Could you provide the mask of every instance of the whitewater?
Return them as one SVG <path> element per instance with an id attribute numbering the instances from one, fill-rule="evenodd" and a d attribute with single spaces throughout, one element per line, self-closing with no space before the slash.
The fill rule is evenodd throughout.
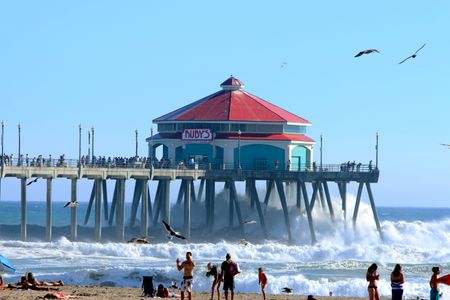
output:
<path id="1" fill-rule="evenodd" d="M 209 291 L 212 279 L 206 276 L 208 261 L 220 265 L 228 252 L 238 262 L 242 272 L 236 279 L 237 291 L 242 292 L 259 292 L 257 269 L 263 266 L 269 280 L 268 293 L 280 293 L 283 287 L 292 287 L 295 294 L 303 294 L 345 296 L 367 296 L 367 284 L 364 273 L 372 262 L 378 263 L 380 276 L 379 291 L 382 296 L 391 296 L 389 276 L 396 263 L 402 264 L 405 272 L 405 298 L 428 298 L 431 267 L 437 265 L 443 269 L 443 275 L 450 269 L 450 210 L 433 208 L 379 208 L 383 240 L 377 231 L 370 206 L 362 202 L 355 229 L 349 213 L 346 221 L 339 207 L 341 203 L 334 198 L 335 222 L 331 220 L 327 209 L 318 206 L 312 211 L 318 243 L 311 245 L 306 213 L 293 209 L 290 216 L 294 241 L 288 244 L 282 210 L 272 204 L 267 213 L 269 228 L 269 240 L 259 238 L 261 230 L 256 223 L 245 228 L 249 244 L 243 245 L 238 242 L 240 237 L 219 239 L 215 242 L 194 243 L 174 241 L 145 244 L 116 243 L 72 242 L 63 236 L 50 243 L 38 241 L 24 242 L 13 240 L 0 240 L 0 253 L 14 263 L 17 269 L 16 274 L 6 274 L 7 281 L 13 282 L 28 271 L 33 271 L 38 278 L 49 280 L 61 280 L 71 285 L 112 285 L 124 287 L 140 287 L 143 275 L 152 275 L 156 283 L 169 284 L 180 281 L 181 277 L 175 266 L 175 258 L 183 259 L 187 250 L 191 251 L 197 264 L 195 271 L 195 290 Z M 182 207 L 173 206 L 173 226 L 183 223 L 177 214 L 182 214 Z M 244 216 L 257 220 L 257 213 L 247 209 Z M 348 207 L 354 207 L 355 198 L 348 195 Z M 0 223 L 7 223 L 7 216 L 0 213 Z M 450 289 L 443 285 L 442 290 L 444 295 L 450 293 Z M 199 218 L 193 217 L 193 227 Z M 200 206 L 197 210 L 202 213 Z"/>

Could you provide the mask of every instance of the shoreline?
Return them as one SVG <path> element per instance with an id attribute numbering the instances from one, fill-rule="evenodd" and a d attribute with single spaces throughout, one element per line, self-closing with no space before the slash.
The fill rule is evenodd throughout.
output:
<path id="1" fill-rule="evenodd" d="M 62 299 L 86 299 L 97 300 L 134 299 L 150 299 L 150 297 L 142 297 L 142 288 L 126 288 L 116 287 L 94 286 L 75 286 L 65 285 L 56 289 L 67 297 Z M 46 295 L 50 293 L 56 292 L 55 290 L 43 291 L 12 289 L 8 289 L 4 290 L 0 290 L 0 300 L 18 300 L 41 299 Z M 306 300 L 308 295 L 285 294 L 267 294 L 266 299 L 269 300 Z M 259 293 L 245 293 L 235 292 L 235 300 L 262 300 L 262 295 Z M 357 300 L 366 299 L 365 297 L 341 296 L 314 296 L 317 300 L 321 299 L 334 300 Z M 204 300 L 210 300 L 210 292 L 198 291 L 194 291 L 192 297 L 193 299 Z M 224 299 L 223 291 L 221 291 L 221 299 Z M 391 299 L 388 297 L 381 297 L 381 299 Z M 217 299 L 216 294 L 214 299 Z"/>

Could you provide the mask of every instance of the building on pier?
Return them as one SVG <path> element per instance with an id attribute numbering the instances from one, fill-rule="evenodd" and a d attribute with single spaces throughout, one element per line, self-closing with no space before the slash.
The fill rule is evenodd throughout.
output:
<path id="1" fill-rule="evenodd" d="M 215 169 L 222 168 L 237 168 L 258 170 L 279 169 L 303 170 L 312 167 L 314 140 L 306 135 L 306 128 L 312 124 L 308 121 L 244 90 L 245 85 L 235 77 L 231 76 L 220 85 L 222 89 L 212 94 L 153 120 L 158 129 L 158 134 L 148 138 L 150 157 L 154 157 L 156 147 L 162 147 L 162 157 L 173 164 L 186 163 L 193 160 L 198 164 L 207 165 Z"/>

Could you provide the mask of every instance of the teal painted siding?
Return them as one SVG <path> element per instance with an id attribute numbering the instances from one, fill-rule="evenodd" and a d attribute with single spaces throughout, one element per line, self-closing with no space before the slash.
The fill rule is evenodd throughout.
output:
<path id="1" fill-rule="evenodd" d="M 304 170 L 310 163 L 310 150 L 303 146 L 296 146 L 292 151 L 292 155 L 290 159 L 291 160 L 291 164 L 290 169 L 294 171 L 297 170 Z"/>
<path id="2" fill-rule="evenodd" d="M 285 169 L 285 153 L 284 149 L 269 145 L 253 144 L 255 145 L 249 145 L 241 146 L 241 167 L 244 169 L 276 169 L 275 162 L 278 161 L 278 169 L 283 170 Z M 234 148 L 234 161 L 237 168 L 238 162 L 238 148 Z"/>
<path id="3" fill-rule="evenodd" d="M 178 162 L 182 160 L 187 160 L 191 157 L 200 156 L 204 156 L 208 157 L 208 162 L 212 161 L 213 157 L 213 147 L 209 144 L 187 144 L 183 147 L 177 147 L 175 152 L 176 156 L 176 161 Z"/>

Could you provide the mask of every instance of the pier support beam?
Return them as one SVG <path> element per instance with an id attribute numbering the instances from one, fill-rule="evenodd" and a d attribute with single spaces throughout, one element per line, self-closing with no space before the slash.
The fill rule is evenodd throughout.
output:
<path id="1" fill-rule="evenodd" d="M 284 214 L 285 221 L 287 229 L 288 237 L 289 241 L 292 241 L 292 237 L 290 223 L 288 210 L 286 198 L 284 190 L 283 184 L 281 181 L 277 180 L 276 183 L 277 189 L 279 194 L 280 200 Z"/>
<path id="2" fill-rule="evenodd" d="M 244 232 L 243 221 L 239 203 L 238 200 L 235 184 L 235 182 L 233 181 L 229 181 L 230 195 L 230 201 L 233 201 L 235 207 L 239 225 L 238 226 L 242 234 L 244 234 Z"/>
<path id="3" fill-rule="evenodd" d="M 215 202 L 215 181 L 213 180 L 208 179 L 207 181 L 206 179 L 205 195 L 206 217 L 206 221 L 208 230 L 211 235 L 214 229 L 214 218 Z"/>
<path id="4" fill-rule="evenodd" d="M 185 189 L 184 200 L 184 231 L 186 238 L 190 238 L 191 234 L 191 227 L 190 229 L 191 223 L 191 218 L 190 220 L 191 214 L 191 186 L 192 180 L 190 179 L 186 179 Z"/>
<path id="5" fill-rule="evenodd" d="M 95 179 L 96 184 L 95 185 L 95 237 L 95 241 L 99 242 L 101 241 L 102 221 L 102 179 Z"/>
<path id="6" fill-rule="evenodd" d="M 90 215 L 94 201 L 96 193 L 96 186 L 97 182 L 95 179 L 93 185 L 91 192 L 90 198 L 87 209 L 84 221 L 84 225 L 87 225 L 90 217 Z"/>
<path id="7" fill-rule="evenodd" d="M 171 221 L 170 214 L 171 214 L 170 207 L 170 185 L 171 181 L 168 179 L 166 179 L 162 181 L 164 187 L 162 197 L 164 205 L 164 212 L 162 217 L 163 221 L 164 219 L 169 225 Z"/>
<path id="8" fill-rule="evenodd" d="M 353 219 L 353 226 L 356 226 L 356 223 L 358 212 L 361 199 L 362 191 L 364 183 L 362 182 L 360 182 L 358 188 L 357 196 L 354 210 Z"/>
<path id="9" fill-rule="evenodd" d="M 310 204 L 309 206 L 311 211 L 313 210 L 317 196 L 318 192 L 318 188 L 319 182 L 315 181 L 316 182 L 312 182 L 313 192 L 311 199 Z"/>
<path id="10" fill-rule="evenodd" d="M 310 232 L 312 243 L 313 244 L 315 244 L 317 241 L 313 224 L 312 216 L 311 211 L 308 200 L 308 196 L 305 183 L 303 182 L 301 182 L 302 192 L 305 206 L 305 210 L 307 214 L 308 221 Z"/>
<path id="11" fill-rule="evenodd" d="M 162 204 L 163 186 L 163 185 L 161 181 L 162 180 L 158 181 L 157 189 L 154 201 L 153 218 L 153 226 L 156 226 L 158 219 L 161 214 L 162 208 L 163 202 Z"/>
<path id="12" fill-rule="evenodd" d="M 328 185 L 326 181 L 324 181 L 323 184 L 323 188 L 325 192 L 325 195 L 327 203 L 329 210 L 330 215 L 333 222 L 335 221 L 334 209 L 333 208 L 331 199 L 329 190 Z"/>
<path id="13" fill-rule="evenodd" d="M 77 206 L 74 206 L 70 208 L 71 212 L 71 240 L 73 241 L 77 241 L 78 232 L 77 229 L 78 228 L 77 221 Z M 72 177 L 71 182 L 71 201 L 73 202 L 77 201 L 77 185 L 78 179 Z"/>
<path id="14" fill-rule="evenodd" d="M 141 190 L 140 194 L 142 195 L 141 204 L 141 211 L 140 230 L 140 234 L 145 237 L 148 236 L 148 209 L 149 211 L 148 204 L 148 193 L 147 195 L 148 187 L 148 180 L 141 180 Z"/>
<path id="15" fill-rule="evenodd" d="M 251 196 L 252 201 L 255 205 L 258 213 L 260 223 L 264 236 L 264 238 L 268 239 L 268 234 L 265 222 L 264 216 L 259 199 L 256 188 L 256 184 L 255 180 L 248 180 L 246 181 L 250 181 L 249 186 L 250 198 Z"/>
<path id="16" fill-rule="evenodd" d="M 296 182 L 296 204 L 297 208 L 301 211 L 301 200 L 302 196 L 301 183 L 298 179 Z"/>
<path id="17" fill-rule="evenodd" d="M 116 235 L 118 240 L 120 241 L 124 241 L 125 237 L 125 181 L 124 179 L 120 179 L 116 181 L 116 189 L 115 187 L 116 192 L 115 194 L 117 203 L 116 212 Z"/>
<path id="18" fill-rule="evenodd" d="M 198 201 L 201 202 L 203 195 L 203 193 L 205 185 L 205 180 L 203 177 L 200 182 L 199 190 L 197 196 Z"/>
<path id="19" fill-rule="evenodd" d="M 135 185 L 133 195 L 132 205 L 131 209 L 130 218 L 130 222 L 129 226 L 130 228 L 134 227 L 136 219 L 137 212 L 142 191 L 142 181 L 139 179 L 135 179 Z"/>
<path id="20" fill-rule="evenodd" d="M 274 180 L 269 180 L 267 183 L 266 195 L 265 196 L 264 203 L 267 208 L 268 204 L 270 197 L 274 184 Z"/>
<path id="21" fill-rule="evenodd" d="M 52 238 L 52 180 L 51 178 L 47 178 L 46 183 L 47 181 L 46 190 L 46 238 L 47 242 L 51 242 Z"/>
<path id="22" fill-rule="evenodd" d="M 380 224 L 378 217 L 376 208 L 373 196 L 370 185 L 367 181 L 366 183 L 366 186 L 369 197 L 373 214 L 377 229 L 379 233 L 381 239 L 384 239 Z"/>
<path id="23" fill-rule="evenodd" d="M 27 199 L 26 184 L 27 178 L 21 178 L 21 240 L 26 242 L 27 238 Z"/>

